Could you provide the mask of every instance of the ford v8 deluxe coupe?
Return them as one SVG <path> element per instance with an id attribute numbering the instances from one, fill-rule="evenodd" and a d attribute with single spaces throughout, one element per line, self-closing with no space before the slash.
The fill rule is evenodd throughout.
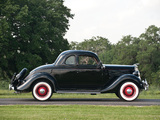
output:
<path id="1" fill-rule="evenodd" d="M 146 80 L 141 80 L 140 73 L 136 64 L 132 65 L 114 65 L 102 64 L 98 57 L 95 53 L 89 51 L 79 50 L 69 50 L 61 53 L 53 64 L 44 65 L 36 68 L 27 75 L 25 75 L 27 70 L 25 67 L 18 75 L 14 74 L 11 80 L 11 84 L 9 86 L 9 90 L 13 89 L 18 92 L 32 92 L 34 98 L 40 101 L 44 101 L 50 99 L 53 93 L 87 93 L 91 94 L 104 93 L 114 93 L 121 99 L 127 101 L 131 101 L 136 100 L 139 94 L 142 89 L 148 90 L 148 84 Z"/>

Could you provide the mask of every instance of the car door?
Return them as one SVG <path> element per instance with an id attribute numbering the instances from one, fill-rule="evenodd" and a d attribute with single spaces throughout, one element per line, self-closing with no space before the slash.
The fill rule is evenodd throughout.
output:
<path id="1" fill-rule="evenodd" d="M 76 85 L 77 89 L 82 90 L 80 89 L 92 90 L 96 90 L 101 88 L 102 86 L 101 87 L 102 75 L 102 70 L 99 66 L 98 68 L 98 63 L 96 59 L 95 60 L 94 56 L 85 55 L 82 55 L 78 56 L 78 64 L 77 68 L 79 68 L 75 71 L 77 72 L 76 79 Z"/>
<path id="2" fill-rule="evenodd" d="M 59 66 L 58 67 L 56 70 L 57 72 L 55 76 L 57 80 L 57 82 L 59 89 L 64 90 L 69 90 L 76 89 L 75 82 L 76 84 L 76 78 L 75 80 L 77 72 L 76 71 L 76 66 L 77 68 L 76 61 L 76 56 L 74 55 L 70 55 L 72 56 L 67 56 L 65 59 L 63 64 Z"/>

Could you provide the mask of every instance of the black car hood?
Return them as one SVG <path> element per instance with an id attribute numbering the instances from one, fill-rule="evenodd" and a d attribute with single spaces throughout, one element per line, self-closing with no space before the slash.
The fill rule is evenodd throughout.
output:
<path id="1" fill-rule="evenodd" d="M 105 69 L 114 70 L 134 70 L 135 69 L 135 65 L 115 65 L 111 64 L 113 65 L 107 64 L 103 64 L 103 65 Z"/>

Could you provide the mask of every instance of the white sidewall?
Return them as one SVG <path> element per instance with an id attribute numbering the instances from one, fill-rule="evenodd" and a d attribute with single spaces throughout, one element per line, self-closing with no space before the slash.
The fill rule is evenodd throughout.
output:
<path id="1" fill-rule="evenodd" d="M 40 82 L 36 84 L 33 89 L 33 94 L 36 99 L 42 101 L 44 101 L 50 98 L 52 94 L 52 89 L 50 85 L 48 83 L 44 82 Z M 36 91 L 38 86 L 41 86 L 39 85 L 43 85 L 47 86 L 48 90 L 48 92 L 46 96 L 45 97 L 41 97 L 38 95 L 37 95 Z"/>
<path id="2" fill-rule="evenodd" d="M 128 101 L 132 101 L 136 99 L 138 97 L 139 93 L 139 87 L 138 89 L 137 85 L 132 82 L 127 82 L 123 84 L 120 89 L 120 95 L 124 100 Z M 127 86 L 130 85 L 134 86 L 135 90 L 134 92 L 135 92 L 133 96 L 131 97 L 127 97 L 126 94 L 125 96 L 123 92 L 126 86 Z"/>

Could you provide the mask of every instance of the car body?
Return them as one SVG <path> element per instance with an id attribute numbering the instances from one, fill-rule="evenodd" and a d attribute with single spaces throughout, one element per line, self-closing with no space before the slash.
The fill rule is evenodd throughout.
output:
<path id="1" fill-rule="evenodd" d="M 98 57 L 95 53 L 89 51 L 79 50 L 69 50 L 63 52 L 57 57 L 56 61 L 52 64 L 43 65 L 34 69 L 26 76 L 25 75 L 27 70 L 25 67 L 18 75 L 14 74 L 9 88 L 14 90 L 18 92 L 32 92 L 34 98 L 38 100 L 43 101 L 50 99 L 53 93 L 87 93 L 91 94 L 104 93 L 114 93 L 120 98 L 127 101 L 132 101 L 136 99 L 142 89 L 148 89 L 148 84 L 146 80 L 141 81 L 140 73 L 137 64 L 131 65 L 116 65 L 102 64 Z"/>

